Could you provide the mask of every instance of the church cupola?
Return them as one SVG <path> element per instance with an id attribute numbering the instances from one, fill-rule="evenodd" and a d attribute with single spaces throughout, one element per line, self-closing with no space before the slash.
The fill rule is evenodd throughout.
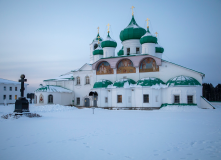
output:
<path id="1" fill-rule="evenodd" d="M 100 37 L 99 32 L 99 27 L 96 29 L 98 29 L 98 33 L 96 37 L 96 39 L 95 37 L 90 45 L 90 64 L 94 63 L 94 60 L 93 57 L 94 59 L 93 52 L 98 46 L 98 42 L 102 42 L 103 40 L 104 39 Z"/>
<path id="2" fill-rule="evenodd" d="M 103 58 L 103 50 L 101 46 L 100 45 L 99 38 L 98 41 L 98 46 L 93 52 L 93 62 L 95 62 L 100 59 Z"/>
<path id="3" fill-rule="evenodd" d="M 119 56 L 125 55 L 124 54 L 123 46 L 121 50 L 118 50 L 120 51 L 116 54 Z"/>
<path id="4" fill-rule="evenodd" d="M 103 41 L 101 42 L 101 46 L 103 49 L 104 56 L 103 54 L 103 56 L 104 58 L 109 57 L 114 57 L 115 55 L 115 50 L 117 46 L 117 45 L 116 41 L 111 38 L 109 34 L 110 33 L 109 30 L 110 25 L 108 23 L 107 27 L 108 25 L 108 33 L 107 38 Z"/>
<path id="5" fill-rule="evenodd" d="M 147 30 L 146 34 L 141 37 L 140 42 L 142 45 L 142 54 L 147 54 L 155 56 L 155 45 L 157 42 L 157 38 L 153 35 L 150 33 L 148 23 L 149 19 L 147 17 Z"/>
<path id="6" fill-rule="evenodd" d="M 155 53 L 157 57 L 162 58 L 162 53 L 164 52 L 164 48 L 157 43 L 155 45 Z M 156 31 L 156 36 L 157 38 L 157 34 L 158 34 Z"/>
<path id="7" fill-rule="evenodd" d="M 138 25 L 135 20 L 134 15 L 133 9 L 136 7 L 132 6 L 132 18 L 128 26 L 120 32 L 120 38 L 124 47 L 124 55 L 136 54 L 140 54 L 142 47 L 141 49 L 140 39 L 146 32 L 146 30 Z"/>

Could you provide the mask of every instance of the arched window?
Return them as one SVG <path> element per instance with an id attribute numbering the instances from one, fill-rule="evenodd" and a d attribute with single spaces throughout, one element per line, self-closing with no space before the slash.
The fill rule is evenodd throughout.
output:
<path id="1" fill-rule="evenodd" d="M 80 77 L 77 77 L 77 85 L 80 85 Z"/>
<path id="2" fill-rule="evenodd" d="M 86 84 L 90 84 L 90 80 L 89 76 L 86 76 L 85 78 Z"/>
<path id="3" fill-rule="evenodd" d="M 6 86 L 4 86 L 4 91 L 6 91 Z"/>
<path id="4" fill-rule="evenodd" d="M 95 44 L 94 47 L 94 51 L 98 46 L 98 44 Z"/>
<path id="5" fill-rule="evenodd" d="M 48 103 L 53 103 L 53 95 L 48 95 Z"/>
<path id="6" fill-rule="evenodd" d="M 136 69 L 133 65 L 133 62 L 129 59 L 123 59 L 118 63 L 117 68 L 117 74 L 132 73 L 136 73 Z"/>
<path id="7" fill-rule="evenodd" d="M 159 67 L 156 63 L 156 61 L 152 58 L 148 57 L 148 58 L 143 59 L 140 64 L 139 68 L 139 72 L 159 72 Z"/>

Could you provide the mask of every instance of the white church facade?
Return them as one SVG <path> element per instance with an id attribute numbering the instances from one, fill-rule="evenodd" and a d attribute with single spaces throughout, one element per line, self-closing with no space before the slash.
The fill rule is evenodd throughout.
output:
<path id="1" fill-rule="evenodd" d="M 172 105 L 188 105 L 197 106 L 201 108 L 213 108 L 202 96 L 202 81 L 205 75 L 202 73 L 167 61 L 162 59 L 162 55 L 165 50 L 157 43 L 157 37 L 150 33 L 147 19 L 147 30 L 141 27 L 137 24 L 133 14 L 132 19 L 127 27 L 121 31 L 120 36 L 122 43 L 122 49 L 115 56 L 115 50 L 117 46 L 116 41 L 111 38 L 109 28 L 106 39 L 101 38 L 98 31 L 97 36 L 90 45 L 90 63 L 84 64 L 81 68 L 71 71 L 56 78 L 44 80 L 45 85 L 40 86 L 35 92 L 37 104 L 56 104 L 82 106 L 88 107 L 92 106 L 104 108 L 113 108 L 122 109 L 126 108 L 135 109 L 158 109 L 163 106 Z"/>

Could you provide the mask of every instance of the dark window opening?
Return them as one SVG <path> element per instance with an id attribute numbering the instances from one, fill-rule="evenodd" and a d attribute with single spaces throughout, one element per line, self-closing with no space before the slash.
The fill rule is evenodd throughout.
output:
<path id="1" fill-rule="evenodd" d="M 187 96 L 187 102 L 188 104 L 192 104 L 193 102 L 193 97 L 194 96 L 191 95 Z"/>
<path id="2" fill-rule="evenodd" d="M 12 91 L 12 87 L 10 87 L 10 91 Z"/>
<path id="3" fill-rule="evenodd" d="M 122 95 L 117 95 L 117 103 L 122 103 Z"/>
<path id="4" fill-rule="evenodd" d="M 12 95 L 9 95 L 9 100 L 12 100 Z"/>
<path id="5" fill-rule="evenodd" d="M 149 103 L 149 95 L 148 94 L 144 94 L 143 97 L 143 103 Z"/>
<path id="6" fill-rule="evenodd" d="M 130 55 L 130 48 L 127 48 L 127 55 Z"/>
<path id="7" fill-rule="evenodd" d="M 15 87 L 15 91 L 17 91 L 17 87 Z"/>
<path id="8" fill-rule="evenodd" d="M 140 54 L 140 48 L 137 47 L 136 50 L 136 54 Z"/>
<path id="9" fill-rule="evenodd" d="M 174 97 L 174 103 L 180 103 L 180 97 L 176 95 Z"/>
<path id="10" fill-rule="evenodd" d="M 53 103 L 53 95 L 49 95 L 48 98 L 48 103 Z"/>
<path id="11" fill-rule="evenodd" d="M 94 51 L 98 46 L 98 44 L 95 44 L 94 47 Z"/>
<path id="12" fill-rule="evenodd" d="M 6 99 L 6 95 L 3 95 L 3 99 L 5 100 Z"/>
<path id="13" fill-rule="evenodd" d="M 77 105 L 80 105 L 80 98 L 77 98 Z"/>

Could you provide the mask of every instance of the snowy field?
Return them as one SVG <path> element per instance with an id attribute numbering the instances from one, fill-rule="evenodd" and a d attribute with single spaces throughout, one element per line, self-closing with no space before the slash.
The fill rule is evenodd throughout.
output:
<path id="1" fill-rule="evenodd" d="M 57 105 L 39 106 L 30 105 L 30 112 L 42 115 L 40 118 L 34 118 L 22 117 L 18 119 L 11 118 L 7 119 L 0 118 L 0 160 L 26 160 L 62 160 L 126 160 L 130 159 L 139 160 L 177 160 L 181 159 L 192 160 L 221 160 L 221 106 L 216 105 L 216 109 L 199 109 L 196 107 L 190 107 L 186 106 L 177 108 L 171 107 L 166 107 L 159 110 L 151 111 L 129 110 L 113 110 L 95 109 L 95 115 L 91 109 L 78 109 L 74 107 L 69 107 Z M 0 104 L 0 116 L 13 112 L 15 105 L 4 106 Z"/>

